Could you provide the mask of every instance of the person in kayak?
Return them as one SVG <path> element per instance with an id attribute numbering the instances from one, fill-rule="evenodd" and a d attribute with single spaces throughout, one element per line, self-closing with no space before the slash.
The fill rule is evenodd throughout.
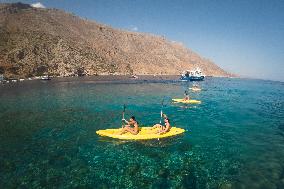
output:
<path id="1" fill-rule="evenodd" d="M 189 95 L 187 91 L 185 91 L 184 95 L 184 99 L 182 100 L 186 101 L 191 99 L 190 98 Z"/>
<path id="2" fill-rule="evenodd" d="M 195 83 L 192 87 L 192 90 L 200 90 L 201 88 L 196 84 Z"/>
<path id="3" fill-rule="evenodd" d="M 169 132 L 171 128 L 170 121 L 166 115 L 164 114 L 163 113 L 164 121 L 165 126 L 164 124 L 164 126 L 160 124 L 155 124 L 151 129 L 151 130 L 154 129 L 158 128 L 158 132 L 157 130 L 156 134 L 163 134 Z"/>
<path id="4" fill-rule="evenodd" d="M 121 120 L 127 124 L 127 125 L 124 126 L 119 134 L 121 134 L 119 135 L 123 134 L 127 132 L 130 132 L 131 134 L 136 135 L 139 133 L 139 127 L 138 122 L 137 122 L 135 117 L 133 116 L 128 120 L 130 121 L 128 121 L 124 119 Z"/>

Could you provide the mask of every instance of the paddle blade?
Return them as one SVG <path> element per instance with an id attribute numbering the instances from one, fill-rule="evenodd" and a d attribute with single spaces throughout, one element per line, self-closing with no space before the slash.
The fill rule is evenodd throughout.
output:
<path id="1" fill-rule="evenodd" d="M 161 109 L 160 116 L 160 125 L 162 121 L 163 112 Z"/>
<path id="2" fill-rule="evenodd" d="M 124 104 L 123 106 L 122 119 L 125 119 L 124 115 L 125 113 L 126 105 Z"/>

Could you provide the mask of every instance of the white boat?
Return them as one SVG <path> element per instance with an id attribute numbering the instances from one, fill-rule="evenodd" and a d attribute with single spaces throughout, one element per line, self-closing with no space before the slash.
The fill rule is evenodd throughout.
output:
<path id="1" fill-rule="evenodd" d="M 137 75 L 133 75 L 129 78 L 136 79 L 138 79 L 138 76 Z"/>
<path id="2" fill-rule="evenodd" d="M 47 76 L 43 76 L 42 75 L 41 80 L 51 80 L 51 79 L 47 74 Z"/>
<path id="3" fill-rule="evenodd" d="M 195 70 L 187 70 L 183 72 L 180 79 L 184 81 L 200 81 L 204 80 L 205 76 L 202 72 L 200 68 L 196 68 Z"/>

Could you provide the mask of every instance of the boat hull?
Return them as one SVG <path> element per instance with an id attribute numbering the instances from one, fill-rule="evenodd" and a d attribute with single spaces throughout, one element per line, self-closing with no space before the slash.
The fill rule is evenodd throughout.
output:
<path id="1" fill-rule="evenodd" d="M 152 130 L 150 129 L 153 127 L 141 127 L 139 133 L 136 135 L 130 134 L 132 133 L 119 134 L 120 130 L 121 132 L 121 128 L 119 129 L 110 129 L 100 130 L 96 131 L 97 134 L 101 136 L 108 137 L 125 140 L 148 140 L 164 138 L 170 137 L 174 136 L 179 135 L 185 132 L 185 130 L 181 128 L 173 127 L 171 128 L 169 132 L 163 134 L 159 134 L 155 133 L 159 130 L 157 128 Z"/>
<path id="2" fill-rule="evenodd" d="M 205 77 L 203 76 L 198 77 L 196 76 L 191 76 L 189 77 L 181 77 L 180 79 L 184 81 L 203 81 Z"/>

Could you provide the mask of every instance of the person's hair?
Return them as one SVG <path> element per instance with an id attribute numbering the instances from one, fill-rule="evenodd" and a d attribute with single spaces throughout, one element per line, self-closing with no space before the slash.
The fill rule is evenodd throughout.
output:
<path id="1" fill-rule="evenodd" d="M 163 118 L 169 121 L 167 122 L 171 122 L 170 121 L 168 118 L 168 117 Z"/>
<path id="2" fill-rule="evenodd" d="M 136 120 L 135 116 L 131 116 L 131 120 L 132 118 L 135 122 Z"/>

